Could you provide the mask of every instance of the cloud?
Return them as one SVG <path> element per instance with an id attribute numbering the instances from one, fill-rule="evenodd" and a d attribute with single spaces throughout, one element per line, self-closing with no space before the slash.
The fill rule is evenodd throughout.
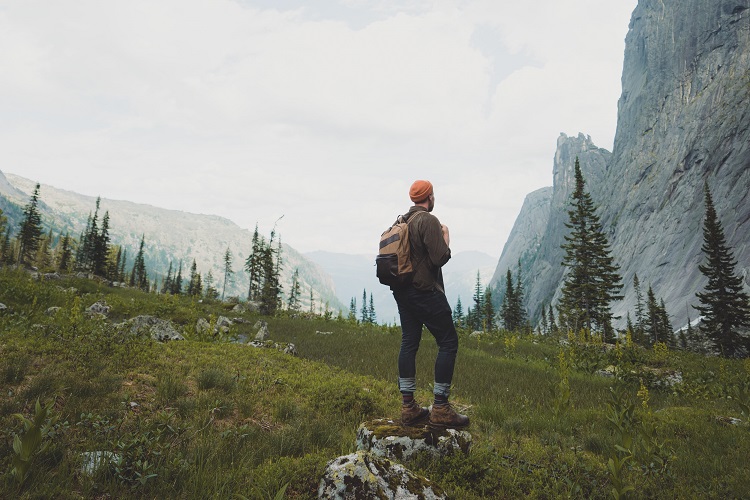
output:
<path id="1" fill-rule="evenodd" d="M 271 225 L 283 212 L 282 238 L 301 250 L 373 252 L 371 240 L 408 204 L 405 193 L 414 178 L 431 178 L 440 193 L 437 214 L 451 223 L 456 250 L 478 249 L 498 256 L 527 192 L 551 184 L 551 166 L 558 133 L 589 133 L 597 144 L 611 149 L 627 20 L 636 1 L 608 3 L 589 0 L 541 1 L 533 5 L 502 1 L 265 2 L 216 0 L 115 1 L 91 0 L 46 2 L 18 0 L 4 3 L 0 15 L 0 69 L 0 159 L 5 170 L 68 189 L 185 210 L 224 215 L 247 227 Z M 330 228 L 346 227 L 346 241 L 330 239 Z"/>

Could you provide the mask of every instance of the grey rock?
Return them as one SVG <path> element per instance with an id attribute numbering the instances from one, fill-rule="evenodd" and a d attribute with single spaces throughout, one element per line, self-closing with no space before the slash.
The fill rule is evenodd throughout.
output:
<path id="1" fill-rule="evenodd" d="M 61 307 L 55 306 L 51 306 L 53 307 L 49 307 L 45 312 L 45 315 L 50 316 L 54 316 L 60 311 Z"/>
<path id="2" fill-rule="evenodd" d="M 125 322 L 120 325 L 124 328 L 131 334 L 136 335 L 148 335 L 155 340 L 162 342 L 172 340 L 185 340 L 180 332 L 176 330 L 170 321 L 164 320 L 153 316 L 145 315 L 140 315 Z"/>
<path id="3" fill-rule="evenodd" d="M 58 273 L 54 272 L 52 273 L 45 273 L 42 277 L 46 280 L 59 280 L 62 278 L 61 277 Z"/>
<path id="4" fill-rule="evenodd" d="M 384 458 L 374 456 L 365 451 L 360 450 L 355 453 L 337 458 L 329 462 L 318 489 L 318 499 L 337 499 L 341 500 L 373 498 L 384 499 L 419 499 L 430 500 L 447 498 L 442 490 L 427 479 L 416 475 L 401 465 Z"/>
<path id="5" fill-rule="evenodd" d="M 265 326 L 266 328 L 267 326 L 267 322 L 263 320 L 258 320 L 254 325 L 254 327 L 252 328 L 259 329 Z"/>
<path id="6" fill-rule="evenodd" d="M 262 348 L 273 349 L 280 351 L 293 356 L 297 356 L 298 354 L 295 344 L 291 343 L 281 342 L 275 342 L 270 340 L 262 341 L 252 340 L 254 341 L 249 341 L 246 345 L 258 348 Z"/>
<path id="7" fill-rule="evenodd" d="M 196 328 L 195 326 L 196 332 L 197 334 L 202 335 L 207 334 L 210 330 L 210 325 L 208 321 L 203 318 L 199 318 L 196 323 Z"/>
<path id="8" fill-rule="evenodd" d="M 107 305 L 106 301 L 102 300 L 96 302 L 90 306 L 86 310 L 87 315 L 101 315 L 107 317 L 111 309 L 111 306 Z"/>
<path id="9" fill-rule="evenodd" d="M 437 430 L 427 426 L 419 427 L 405 427 L 392 420 L 386 419 L 376 419 L 364 423 L 358 428 L 356 442 L 358 450 L 365 450 L 376 456 L 398 461 L 407 462 L 418 457 L 440 458 L 457 453 L 469 454 L 472 442 L 472 435 L 466 430 L 447 429 Z"/>
<path id="10" fill-rule="evenodd" d="M 247 309 L 245 305 L 241 303 L 237 303 L 232 309 L 232 312 L 237 313 L 243 313 L 247 311 Z"/>
<path id="11" fill-rule="evenodd" d="M 267 324 L 264 323 L 260 328 L 256 335 L 254 340 L 257 341 L 265 341 L 268 339 L 269 335 Z"/>
<path id="12" fill-rule="evenodd" d="M 0 311 L 3 311 L 8 310 L 8 306 L 4 305 L 6 304 L 0 303 Z"/>

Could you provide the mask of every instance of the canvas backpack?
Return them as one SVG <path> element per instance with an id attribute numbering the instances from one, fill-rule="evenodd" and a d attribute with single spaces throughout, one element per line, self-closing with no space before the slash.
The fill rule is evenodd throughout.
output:
<path id="1" fill-rule="evenodd" d="M 387 229 L 381 234 L 379 246 L 379 253 L 376 259 L 376 274 L 380 282 L 385 285 L 396 288 L 407 286 L 411 284 L 414 272 L 410 257 L 409 223 L 417 217 L 423 211 L 417 211 L 407 220 L 405 216 L 399 216 L 392 226 Z"/>

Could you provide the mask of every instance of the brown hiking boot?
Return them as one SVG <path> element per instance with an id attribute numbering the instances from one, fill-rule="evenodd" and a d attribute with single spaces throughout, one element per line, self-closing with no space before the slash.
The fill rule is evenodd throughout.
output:
<path id="1" fill-rule="evenodd" d="M 401 420 L 403 425 L 409 426 L 425 422 L 429 414 L 429 408 L 420 407 L 414 400 L 411 403 L 402 405 L 401 410 Z"/>
<path id="2" fill-rule="evenodd" d="M 469 425 L 469 418 L 465 415 L 459 413 L 449 404 L 433 404 L 430 413 L 429 420 L 430 426 L 445 428 L 461 428 Z"/>

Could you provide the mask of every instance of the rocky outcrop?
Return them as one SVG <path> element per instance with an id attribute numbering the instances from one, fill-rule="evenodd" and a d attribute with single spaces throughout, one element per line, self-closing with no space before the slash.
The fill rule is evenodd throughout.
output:
<path id="1" fill-rule="evenodd" d="M 427 500 L 447 498 L 441 490 L 427 479 L 418 476 L 407 470 L 404 466 L 382 457 L 376 457 L 365 451 L 361 451 L 337 458 L 328 463 L 323 477 L 319 485 L 318 494 L 318 499 L 338 499 L 342 500 L 375 498 L 380 499 L 423 499 Z"/>
<path id="2" fill-rule="evenodd" d="M 468 454 L 471 448 L 472 436 L 468 431 L 453 429 L 435 429 L 428 426 L 416 427 L 404 427 L 392 420 L 386 419 L 377 419 L 361 424 L 357 432 L 357 449 L 367 451 L 376 456 L 403 462 L 407 462 L 417 457 L 438 458 L 450 455 L 458 452 Z"/>
<path id="3" fill-rule="evenodd" d="M 148 335 L 155 340 L 162 342 L 173 340 L 185 340 L 180 332 L 176 330 L 170 321 L 147 315 L 140 315 L 118 325 L 132 335 Z"/>
<path id="4" fill-rule="evenodd" d="M 625 299 L 613 304 L 613 313 L 622 317 L 617 326 L 623 327 L 625 315 L 634 309 L 633 275 L 637 274 L 645 290 L 650 285 L 658 298 L 663 298 L 674 327 L 679 328 L 695 317 L 696 294 L 706 283 L 697 266 L 702 262 L 703 184 L 710 186 L 728 243 L 732 247 L 746 285 L 750 289 L 750 87 L 750 0 L 640 0 L 632 15 L 626 43 L 617 128 L 613 151 L 594 158 L 579 154 L 583 173 L 612 247 L 612 253 L 623 277 Z M 557 299 L 562 278 L 560 245 L 567 215 L 564 206 L 569 196 L 575 145 L 571 143 L 569 154 L 563 148 L 569 141 L 563 136 L 558 143 L 549 223 L 535 256 L 524 272 L 528 303 L 532 317 L 538 318 L 541 305 Z"/>

